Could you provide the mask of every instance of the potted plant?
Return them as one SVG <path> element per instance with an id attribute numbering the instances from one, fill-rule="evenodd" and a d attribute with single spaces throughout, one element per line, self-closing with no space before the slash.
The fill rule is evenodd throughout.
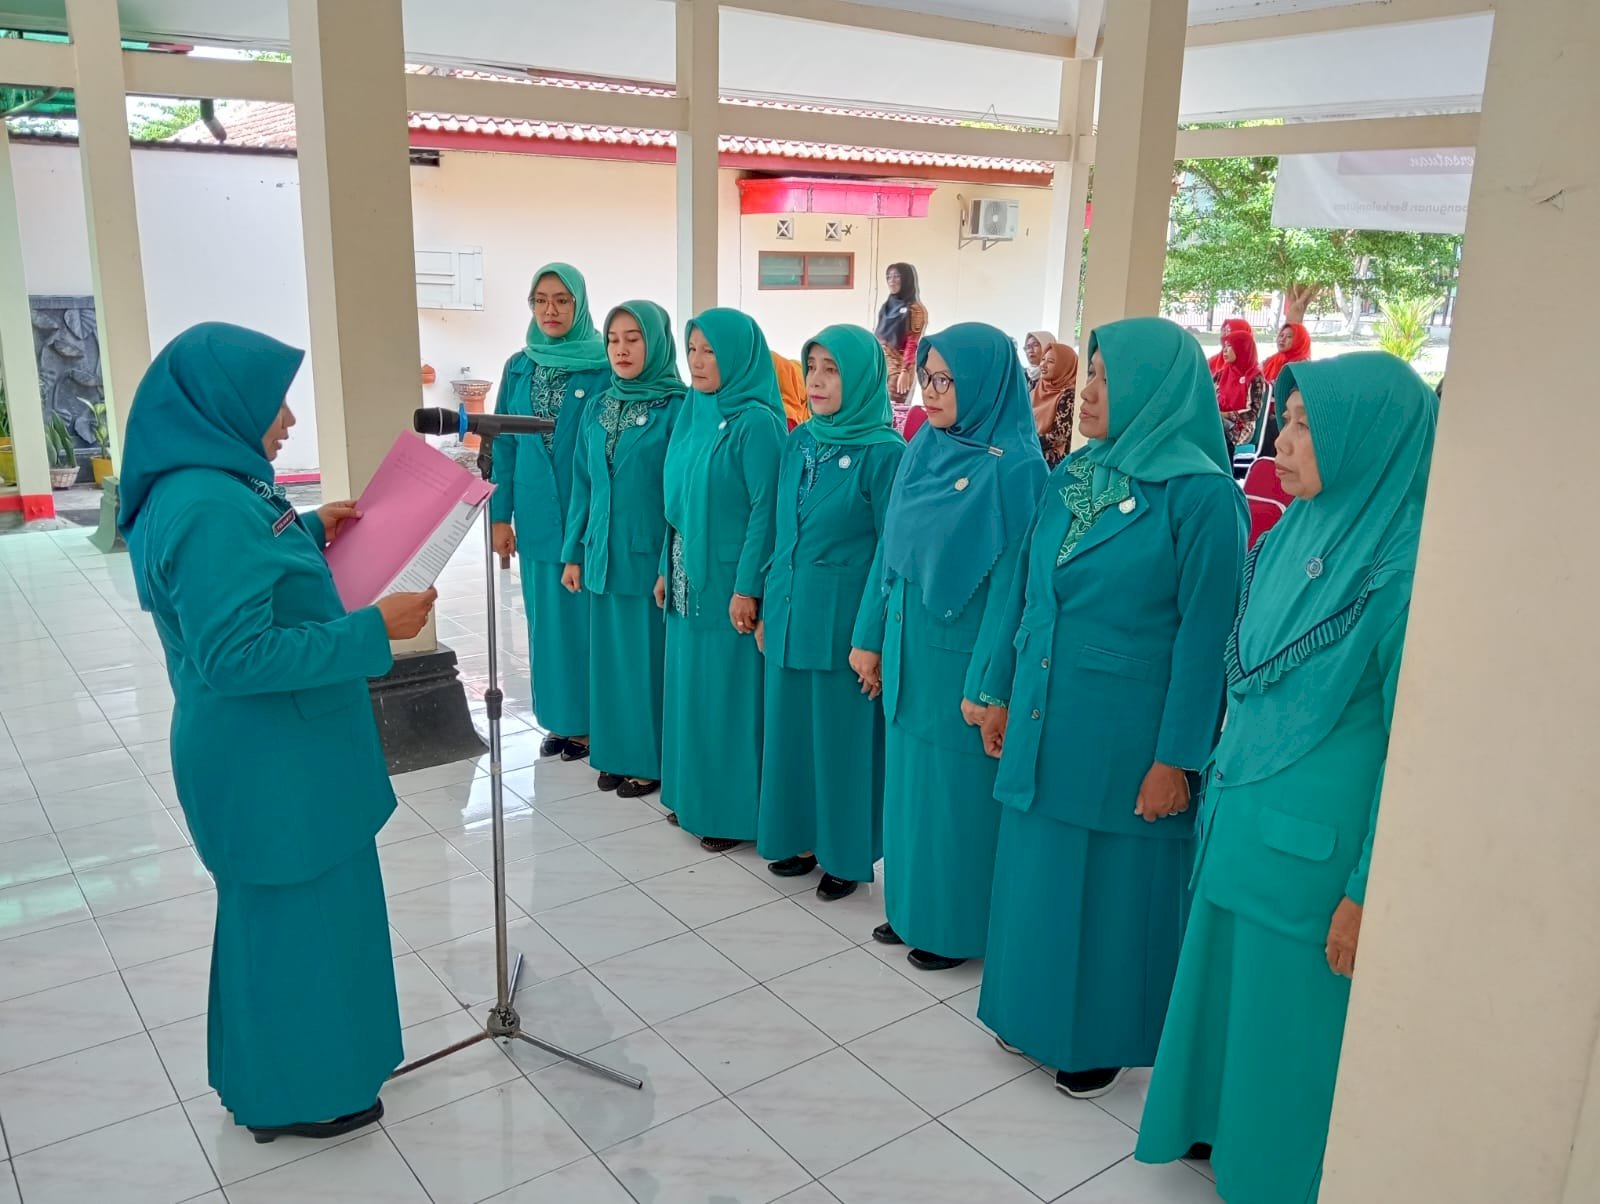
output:
<path id="1" fill-rule="evenodd" d="M 76 483 L 79 472 L 75 449 L 66 423 L 59 414 L 51 413 L 46 428 L 47 444 L 50 461 L 50 472 L 52 488 L 58 491 L 66 490 Z"/>
<path id="2" fill-rule="evenodd" d="M 110 447 L 107 406 L 103 401 L 98 403 L 84 399 L 89 406 L 93 415 L 96 444 L 99 453 L 91 457 L 90 463 L 96 488 L 104 489 L 104 479 L 111 474 L 113 465 L 109 453 Z"/>
<path id="3" fill-rule="evenodd" d="M 2 384 L 0 384 L 0 484 L 16 484 L 17 478 L 15 456 L 10 425 L 9 411 Z"/>

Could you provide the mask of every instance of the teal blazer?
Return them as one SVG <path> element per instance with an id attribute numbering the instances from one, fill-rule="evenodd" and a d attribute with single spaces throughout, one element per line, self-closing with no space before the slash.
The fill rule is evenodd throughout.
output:
<path id="1" fill-rule="evenodd" d="M 903 442 L 848 448 L 818 468 L 818 480 L 802 505 L 797 501 L 805 461 L 801 446 L 804 424 L 789 435 L 779 476 L 774 555 L 766 578 L 764 612 L 766 655 L 782 668 L 823 671 L 847 668 L 852 632 L 863 610 L 874 615 L 882 610 L 882 587 L 870 575 L 898 465 L 906 449 Z"/>
<path id="2" fill-rule="evenodd" d="M 150 602 L 175 698 L 171 742 L 175 784 L 199 854 L 218 881 L 276 885 L 310 881 L 368 846 L 396 807 L 366 681 L 389 671 L 393 661 L 382 617 L 374 606 L 346 614 L 323 555 L 323 528 L 314 513 L 273 533 L 280 513 L 238 478 L 212 469 L 185 469 L 157 479 L 142 512 Z"/>
<path id="3" fill-rule="evenodd" d="M 660 552 L 666 532 L 662 474 L 667 445 L 685 402 L 682 397 L 646 411 L 644 425 L 629 425 L 617 439 L 613 464 L 606 463 L 606 433 L 599 420 L 599 403 L 591 407 L 579 430 L 574 456 L 571 496 L 561 557 L 565 564 L 582 564 L 584 587 L 591 592 L 635 596 L 651 594 L 658 574 Z"/>
<path id="4" fill-rule="evenodd" d="M 919 586 L 897 578 L 875 608 L 864 605 L 852 638 L 854 647 L 882 653 L 883 702 L 886 718 L 923 740 L 945 749 L 984 756 L 980 729 L 967 724 L 960 713 L 962 699 L 976 702 L 991 668 L 992 649 L 1006 642 L 1001 631 L 1024 545 L 1021 538 L 1006 548 L 962 611 L 948 617 L 928 609 Z M 883 578 L 882 543 L 870 574 L 870 582 L 879 583 Z"/>
<path id="5" fill-rule="evenodd" d="M 995 796 L 1008 806 L 1106 833 L 1171 838 L 1190 836 L 1195 809 L 1150 825 L 1134 813 L 1139 787 L 1156 761 L 1199 773 L 1208 761 L 1221 720 L 1225 683 L 1224 650 L 1236 613 L 1248 527 L 1247 511 L 1238 485 L 1222 475 L 1179 477 L 1164 483 L 1131 482 L 1131 499 L 1103 514 L 1061 567 L 1055 564 L 1071 518 L 1060 491 L 1071 480 L 1059 465 L 1047 482 L 1029 539 L 1026 573 L 1019 574 L 982 689 L 988 696 L 1009 700 L 1010 712 Z"/>
<path id="6" fill-rule="evenodd" d="M 490 502 L 492 522 L 514 522 L 519 553 L 525 558 L 547 563 L 563 563 L 562 548 L 570 501 L 573 466 L 579 434 L 587 422 L 590 406 L 610 383 L 609 369 L 571 373 L 566 382 L 565 397 L 550 447 L 541 435 L 501 436 L 495 440 L 493 480 L 497 488 Z M 520 350 L 507 359 L 494 403 L 496 413 L 530 415 L 533 362 Z"/>
<path id="7" fill-rule="evenodd" d="M 763 596 L 766 572 L 773 551 L 775 507 L 779 469 L 786 432 L 783 420 L 769 410 L 752 408 L 723 423 L 709 459 L 710 530 L 702 532 L 680 532 L 687 546 L 696 540 L 710 541 L 710 578 L 690 598 L 701 605 L 686 617 L 691 626 L 732 630 L 727 611 L 734 592 L 759 599 Z M 669 578 L 671 531 L 660 549 L 658 573 Z"/>

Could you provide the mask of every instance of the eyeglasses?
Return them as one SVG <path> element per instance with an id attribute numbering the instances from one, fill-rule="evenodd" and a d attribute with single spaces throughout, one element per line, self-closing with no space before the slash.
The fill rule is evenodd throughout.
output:
<path id="1" fill-rule="evenodd" d="M 936 396 L 941 396 L 947 395 L 954 383 L 953 377 L 947 373 L 929 373 L 925 370 L 919 370 L 917 375 L 920 385 L 925 392 L 929 392 Z"/>

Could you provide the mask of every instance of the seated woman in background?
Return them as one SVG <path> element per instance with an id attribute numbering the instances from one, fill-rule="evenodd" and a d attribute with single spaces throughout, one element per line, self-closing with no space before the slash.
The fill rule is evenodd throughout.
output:
<path id="1" fill-rule="evenodd" d="M 801 365 L 773 351 L 771 356 L 778 383 L 788 429 L 792 430 L 809 419 L 810 411 L 807 402 L 805 375 Z"/>
<path id="2" fill-rule="evenodd" d="M 1126 1068 L 1153 1064 L 1183 937 L 1193 856 L 1190 778 L 1204 767 L 1216 737 L 1224 692 L 1223 653 L 1236 608 L 1246 529 L 1244 505 L 1229 468 L 1201 347 L 1185 330 L 1162 318 L 1114 321 L 1090 335 L 1090 373 L 1081 406 L 1081 430 L 1090 442 L 1055 471 L 1039 502 L 1023 572 L 987 650 L 985 744 L 1001 758 L 995 792 L 1003 807 L 979 1018 L 1009 1048 L 1057 1069 L 1057 1088 L 1080 1099 L 1110 1092 Z"/>
<path id="3" fill-rule="evenodd" d="M 685 830 L 701 837 L 706 850 L 719 853 L 756 837 L 761 775 L 763 660 L 754 640 L 766 567 L 772 554 L 775 495 L 786 428 L 777 382 L 765 337 L 751 317 L 733 309 L 710 309 L 688 325 L 688 360 L 691 382 L 687 413 L 677 425 L 665 457 L 663 485 L 668 530 L 656 587 L 656 601 L 666 609 L 662 801 Z"/>
<path id="4" fill-rule="evenodd" d="M 1280 377 L 1278 468 L 1295 503 L 1247 562 L 1240 613 L 1227 652 L 1229 714 L 1209 775 L 1202 813 L 1203 834 L 1190 926 L 1142 1122 L 1136 1157 L 1151 1163 L 1211 1154 L 1219 1193 L 1231 1204 L 1316 1201 L 1364 903 L 1437 415 L 1437 397 L 1407 365 L 1383 352 L 1368 352 L 1286 368 Z"/>
<path id="5" fill-rule="evenodd" d="M 1023 351 L 1025 362 L 1025 375 L 1030 388 L 1038 381 L 1041 373 L 1044 350 L 1055 341 L 1054 336 L 1044 331 L 1033 331 L 1028 333 L 1023 344 Z"/>
<path id="6" fill-rule="evenodd" d="M 1222 322 L 1219 333 L 1224 342 L 1229 334 L 1236 333 L 1253 334 L 1253 328 L 1247 319 L 1240 317 L 1230 317 Z M 1219 351 L 1207 360 L 1208 372 L 1214 377 L 1226 362 L 1224 350 L 1219 347 Z"/>
<path id="7" fill-rule="evenodd" d="M 791 878 L 824 869 L 816 894 L 828 902 L 849 896 L 860 882 L 871 882 L 882 851 L 884 727 L 876 683 L 863 683 L 850 665 L 852 629 L 860 613 L 882 623 L 881 585 L 869 576 L 905 443 L 893 428 L 883 357 L 871 332 L 856 326 L 833 326 L 822 331 L 804 349 L 812 420 L 789 437 L 779 481 L 774 551 L 757 638 L 766 658 L 765 727 L 758 848 L 773 874 Z"/>
<path id="8" fill-rule="evenodd" d="M 1296 322 L 1287 322 L 1281 328 L 1277 337 L 1277 351 L 1263 363 L 1263 375 L 1269 384 L 1275 384 L 1283 369 L 1289 365 L 1310 360 L 1312 353 L 1312 338 L 1306 326 Z"/>
<path id="9" fill-rule="evenodd" d="M 872 933 L 878 942 L 912 945 L 908 960 L 920 970 L 944 970 L 984 955 L 999 812 L 993 798 L 995 763 L 984 753 L 978 699 L 987 664 L 974 649 L 995 644 L 984 636 L 1001 621 L 1040 487 L 1046 476 L 1020 360 L 1012 340 L 991 325 L 959 324 L 923 340 L 919 375 L 929 422 L 902 459 L 871 578 L 887 591 L 882 643 L 878 615 L 864 615 L 855 628 L 852 662 L 866 685 L 881 685 L 887 725 L 884 824 L 885 923 Z"/>
<path id="10" fill-rule="evenodd" d="M 528 300 L 533 314 L 523 346 L 506 362 L 496 397 L 495 412 L 556 419 L 555 431 L 535 437 L 501 435 L 494 444 L 494 481 L 497 487 L 490 501 L 494 546 L 500 556 L 523 555 L 521 578 L 527 625 L 533 712 L 547 734 L 540 753 L 570 762 L 588 756 L 590 612 L 589 595 L 565 589 L 562 544 L 569 507 L 574 454 L 591 405 L 611 381 L 605 344 L 591 319 L 584 277 L 572 266 L 553 262 L 536 273 Z"/>
<path id="11" fill-rule="evenodd" d="M 1076 350 L 1043 334 L 1039 335 L 1050 340 L 1041 357 L 1041 374 L 1032 387 L 1031 398 L 1043 456 L 1048 467 L 1053 468 L 1066 458 L 1071 448 L 1076 382 L 1079 360 Z"/>
<path id="12" fill-rule="evenodd" d="M 650 301 L 631 301 L 610 312 L 605 331 L 613 379 L 582 426 L 574 456 L 573 487 L 563 551 L 566 567 L 562 582 L 571 590 L 587 590 L 591 608 L 591 637 L 588 664 L 591 711 L 591 763 L 599 772 L 599 788 L 633 798 L 655 791 L 661 777 L 665 624 L 652 598 L 665 531 L 662 476 L 667 447 L 681 411 L 687 388 L 678 373 L 675 342 L 666 310 Z"/>
<path id="13" fill-rule="evenodd" d="M 1253 333 L 1235 331 L 1224 335 L 1222 352 L 1224 363 L 1213 375 L 1218 407 L 1221 411 L 1224 433 L 1230 460 L 1235 447 L 1252 440 L 1270 390 L 1258 362 L 1258 353 Z"/>
<path id="14" fill-rule="evenodd" d="M 402 1059 L 401 1034 L 385 894 L 374 837 L 396 807 L 367 684 L 392 668 L 390 641 L 415 638 L 431 613 L 435 592 L 392 595 L 347 615 L 322 551 L 357 514 L 348 501 L 299 517 L 275 485 L 271 465 L 295 420 L 284 400 L 305 354 L 249 329 L 209 322 L 181 333 L 152 361 L 132 401 L 122 468 L 119 525 L 127 539 L 139 600 L 154 618 L 175 700 L 171 737 L 174 783 L 199 856 L 215 880 L 217 896 L 207 1031 L 209 1082 L 235 1120 L 263 1143 L 284 1135 L 330 1138 L 376 1122 L 383 1113 L 378 1089 Z M 358 1025 L 330 1023 L 337 1016 L 360 1017 Z"/>

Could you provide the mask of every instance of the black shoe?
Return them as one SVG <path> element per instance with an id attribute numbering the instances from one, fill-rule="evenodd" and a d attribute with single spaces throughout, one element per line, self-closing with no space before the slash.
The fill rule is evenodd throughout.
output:
<path id="1" fill-rule="evenodd" d="M 1193 1144 L 1184 1156 L 1186 1160 L 1207 1162 L 1211 1160 L 1213 1149 L 1212 1143 L 1198 1142 Z"/>
<path id="2" fill-rule="evenodd" d="M 565 762 L 573 762 L 582 760 L 588 757 L 590 749 L 588 743 L 570 740 L 566 740 L 559 754 L 561 760 Z"/>
<path id="3" fill-rule="evenodd" d="M 303 1123 L 271 1127 L 249 1127 L 257 1144 L 271 1143 L 281 1136 L 290 1136 L 314 1139 L 325 1139 L 344 1135 L 378 1122 L 384 1114 L 383 1102 L 379 1099 L 367 1109 L 325 1122 Z"/>
<path id="4" fill-rule="evenodd" d="M 858 883 L 825 873 L 817 888 L 816 893 L 819 899 L 826 901 L 837 901 L 847 897 L 857 891 Z"/>
<path id="5" fill-rule="evenodd" d="M 1075 1072 L 1059 1071 L 1056 1076 L 1056 1088 L 1074 1099 L 1095 1099 L 1111 1093 L 1126 1072 L 1124 1068 L 1104 1068 Z"/>
<path id="6" fill-rule="evenodd" d="M 677 827 L 681 827 L 679 818 L 675 811 L 669 811 L 666 816 L 666 821 L 672 826 Z"/>
<path id="7" fill-rule="evenodd" d="M 962 965 L 966 959 L 950 958 L 923 950 L 913 949 L 908 954 L 907 960 L 917 969 L 930 972 L 946 970 Z"/>
<path id="8" fill-rule="evenodd" d="M 816 858 L 810 855 L 793 856 L 769 863 L 769 871 L 776 876 L 785 877 L 801 877 L 810 874 L 818 865 Z"/>
<path id="9" fill-rule="evenodd" d="M 660 785 L 659 780 L 646 780 L 624 779 L 615 790 L 619 797 L 628 798 L 637 798 L 653 793 L 659 789 Z"/>
<path id="10" fill-rule="evenodd" d="M 724 853 L 739 846 L 743 841 L 731 838 L 703 837 L 701 841 L 701 847 L 706 851 L 714 853 Z"/>
<path id="11" fill-rule="evenodd" d="M 617 791 L 624 783 L 625 779 L 620 775 L 605 773 L 599 773 L 597 780 L 597 786 L 602 791 L 608 792 Z"/>
<path id="12" fill-rule="evenodd" d="M 549 757 L 556 756 L 564 752 L 568 743 L 565 737 L 551 735 L 547 735 L 543 740 L 540 746 L 540 757 Z"/>
<path id="13" fill-rule="evenodd" d="M 872 935 L 873 940 L 886 945 L 903 945 L 903 941 L 887 921 L 873 930 Z"/>

